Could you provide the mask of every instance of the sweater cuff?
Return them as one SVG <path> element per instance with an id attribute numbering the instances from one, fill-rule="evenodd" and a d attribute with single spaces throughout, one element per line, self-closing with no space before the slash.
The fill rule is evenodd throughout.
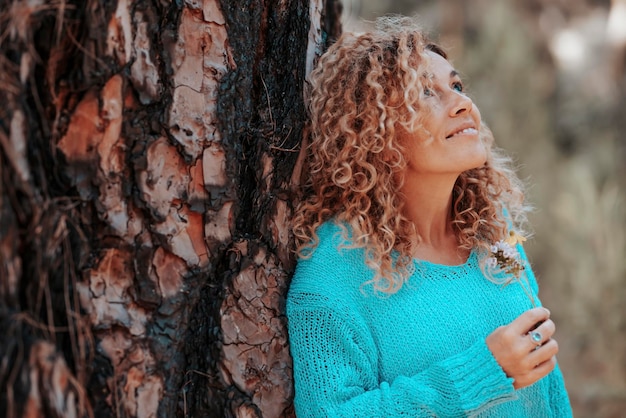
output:
<path id="1" fill-rule="evenodd" d="M 462 356 L 454 356 L 444 361 L 450 373 L 450 378 L 457 389 L 461 402 L 465 410 L 475 410 L 512 400 L 517 398 L 513 383 L 514 379 L 508 377 L 500 366 L 487 346 L 485 340 L 480 340 L 473 344 L 468 350 L 464 351 Z"/>

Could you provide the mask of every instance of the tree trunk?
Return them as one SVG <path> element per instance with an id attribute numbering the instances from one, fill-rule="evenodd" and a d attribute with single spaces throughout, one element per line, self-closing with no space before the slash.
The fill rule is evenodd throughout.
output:
<path id="1" fill-rule="evenodd" d="M 285 1 L 149 0 L 80 0 L 52 2 L 16 0 L 1 5 L 0 78 L 0 168 L 2 175 L 0 194 L 0 319 L 5 337 L 0 343 L 0 403 L 7 417 L 223 417 L 293 417 L 291 369 L 284 313 L 284 298 L 294 261 L 290 223 L 305 117 L 303 97 L 304 78 L 319 55 L 339 32 L 340 3 L 336 0 Z"/>

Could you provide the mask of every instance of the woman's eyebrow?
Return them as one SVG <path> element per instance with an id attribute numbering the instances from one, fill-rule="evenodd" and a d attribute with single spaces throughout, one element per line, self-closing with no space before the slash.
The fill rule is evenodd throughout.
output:
<path id="1" fill-rule="evenodd" d="M 460 79 L 460 73 L 458 71 L 454 70 L 453 69 L 450 73 L 450 78 L 459 77 Z"/>

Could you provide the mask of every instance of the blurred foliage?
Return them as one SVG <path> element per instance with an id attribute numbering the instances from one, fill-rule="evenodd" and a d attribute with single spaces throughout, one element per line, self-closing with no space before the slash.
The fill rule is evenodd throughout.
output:
<path id="1" fill-rule="evenodd" d="M 498 144 L 510 152 L 518 162 L 520 175 L 529 182 L 529 201 L 537 208 L 531 217 L 535 233 L 527 248 L 538 276 L 543 303 L 551 309 L 560 346 L 559 358 L 577 417 L 622 417 L 626 408 L 626 113 L 626 18 L 626 1 L 542 0 L 491 2 L 484 0 L 407 1 L 345 0 L 345 30 L 358 30 L 369 25 L 367 21 L 386 13 L 417 14 L 423 25 L 448 51 L 454 64 L 463 75 L 471 95 L 479 106 L 484 119 L 493 131 Z"/>

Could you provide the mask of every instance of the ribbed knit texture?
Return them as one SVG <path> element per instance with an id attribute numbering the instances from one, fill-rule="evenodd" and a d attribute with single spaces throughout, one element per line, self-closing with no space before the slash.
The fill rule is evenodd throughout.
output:
<path id="1" fill-rule="evenodd" d="M 295 405 L 297 417 L 456 417 L 469 416 L 492 417 L 568 417 L 572 414 L 559 367 L 550 374 L 529 387 L 516 391 L 486 345 L 485 338 L 497 327 L 509 323 L 533 305 L 518 282 L 503 286 L 486 279 L 481 271 L 477 254 L 473 251 L 464 265 L 446 266 L 414 261 L 415 271 L 398 293 L 390 295 L 380 293 L 364 283 L 373 277 L 373 272 L 365 265 L 363 249 L 346 248 L 338 226 L 329 221 L 318 228 L 319 244 L 310 258 L 299 260 L 288 295 L 287 308 L 291 349 L 294 363 Z M 528 265 L 526 269 L 532 293 L 537 291 L 535 279 Z M 519 245 L 523 260 L 527 264 L 526 256 Z"/>

